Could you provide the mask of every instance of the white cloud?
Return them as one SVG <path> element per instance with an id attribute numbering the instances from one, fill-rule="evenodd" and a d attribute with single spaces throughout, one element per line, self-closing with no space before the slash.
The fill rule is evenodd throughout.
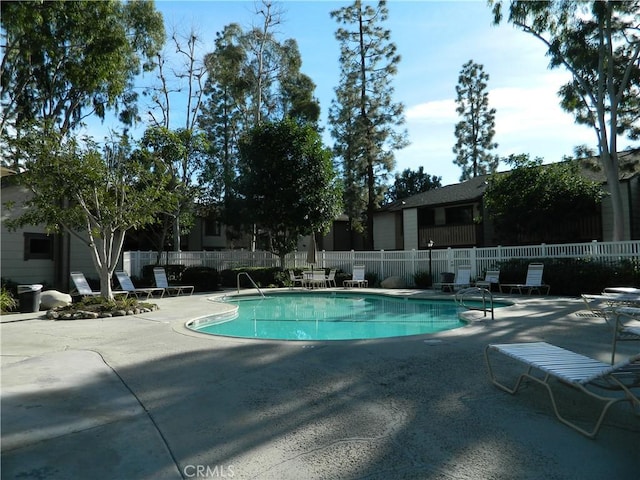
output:
<path id="1" fill-rule="evenodd" d="M 412 122 L 430 121 L 440 123 L 447 123 L 457 119 L 456 109 L 456 105 L 453 99 L 432 101 L 416 105 L 407 109 L 406 114 L 407 121 Z"/>

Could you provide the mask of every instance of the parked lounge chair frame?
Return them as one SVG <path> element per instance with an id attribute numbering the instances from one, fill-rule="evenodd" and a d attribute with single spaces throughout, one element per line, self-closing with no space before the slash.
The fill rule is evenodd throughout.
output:
<path id="1" fill-rule="evenodd" d="M 153 271 L 156 287 L 163 288 L 166 294 L 169 295 L 173 294 L 177 295 L 186 294 L 192 295 L 195 287 L 192 285 L 171 285 L 169 284 L 165 269 L 162 267 L 154 267 Z"/>
<path id="2" fill-rule="evenodd" d="M 103 294 L 99 291 L 93 291 L 90 286 L 85 276 L 82 272 L 74 271 L 75 272 L 70 272 L 70 276 L 74 285 L 74 289 L 69 293 L 72 295 L 78 295 L 83 297 L 100 296 Z M 126 297 L 128 296 L 128 291 L 111 291 L 115 295 Z"/>
<path id="3" fill-rule="evenodd" d="M 621 401 L 629 401 L 636 411 L 640 415 L 640 399 L 631 389 L 637 387 L 640 380 L 640 353 L 622 362 L 612 365 L 588 357 L 544 342 L 533 343 L 491 344 L 485 348 L 485 356 L 490 378 L 494 385 L 511 394 L 516 394 L 525 379 L 529 379 L 543 386 L 547 391 L 555 414 L 559 421 L 588 437 L 593 438 L 597 435 L 606 414 L 612 405 Z M 592 430 L 583 428 L 560 413 L 554 391 L 557 385 L 553 380 L 558 380 L 582 392 L 588 396 L 605 403 L 604 404 Z M 513 387 L 508 386 L 497 379 L 491 360 L 497 352 L 525 366 L 525 371 L 519 375 Z M 625 395 L 611 395 L 611 389 L 621 390 Z"/>
<path id="4" fill-rule="evenodd" d="M 148 299 L 155 294 L 159 293 L 161 298 L 164 296 L 165 290 L 164 288 L 153 287 L 143 288 L 136 288 L 127 273 L 123 271 L 116 271 L 115 274 L 122 289 L 126 291 L 130 294 L 134 295 L 138 298 L 145 297 L 143 298 Z"/>
<path id="5" fill-rule="evenodd" d="M 540 263 L 530 263 L 528 267 L 526 279 L 524 284 L 500 284 L 500 292 L 504 294 L 504 289 L 509 289 L 509 293 L 517 293 L 521 294 L 526 293 L 530 295 L 535 291 L 541 294 L 544 290 L 544 294 L 548 294 L 550 290 L 550 285 L 544 284 L 543 281 L 543 276 L 544 264 Z"/>

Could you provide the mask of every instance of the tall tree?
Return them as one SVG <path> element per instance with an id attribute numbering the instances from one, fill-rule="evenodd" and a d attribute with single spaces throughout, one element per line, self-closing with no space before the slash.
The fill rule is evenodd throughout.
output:
<path id="1" fill-rule="evenodd" d="M 3 147 L 32 128 L 33 123 L 66 135 L 80 124 L 90 114 L 103 119 L 107 110 L 115 109 L 124 123 L 131 123 L 136 118 L 136 95 L 132 87 L 134 76 L 151 67 L 148 62 L 164 42 L 164 29 L 162 17 L 150 1 L 121 2 L 117 1 L 76 1 L 72 2 L 36 1 L 7 2 L 0 3 L 3 53 L 0 69 L 0 96 L 2 103 L 0 126 Z M 17 164 L 20 155 L 11 159 Z"/>
<path id="2" fill-rule="evenodd" d="M 152 106 L 148 113 L 152 124 L 145 133 L 144 140 L 145 146 L 153 150 L 158 158 L 165 162 L 171 175 L 174 189 L 179 192 L 180 201 L 175 204 L 176 208 L 175 212 L 164 212 L 155 224 L 158 228 L 155 235 L 160 254 L 164 246 L 163 242 L 171 228 L 173 235 L 173 250 L 179 251 L 181 247 L 181 236 L 187 233 L 191 223 L 182 221 L 192 216 L 194 203 L 198 190 L 193 186 L 194 179 L 201 179 L 204 171 L 205 137 L 197 131 L 199 116 L 203 107 L 204 86 L 207 70 L 200 56 L 199 48 L 202 42 L 195 30 L 191 29 L 187 34 L 175 32 L 170 36 L 173 49 L 171 56 L 166 51 L 158 54 L 155 61 L 157 78 L 157 83 L 145 92 L 151 98 Z M 174 94 L 178 94 L 182 100 L 186 99 L 184 110 L 178 114 L 172 100 Z M 185 122 L 181 124 L 172 121 L 172 115 Z M 173 158 L 168 154 L 179 155 Z M 176 141 L 181 143 L 179 149 Z"/>
<path id="3" fill-rule="evenodd" d="M 394 151 L 408 145 L 406 131 L 400 131 L 396 128 L 404 124 L 403 105 L 392 101 L 394 90 L 390 83 L 391 77 L 397 73 L 397 66 L 400 61 L 396 46 L 390 41 L 391 33 L 381 25 L 389 18 L 385 0 L 380 0 L 376 7 L 363 4 L 360 0 L 356 0 L 353 4 L 331 12 L 331 16 L 341 25 L 335 33 L 340 46 L 341 81 L 336 90 L 336 99 L 332 104 L 329 121 L 332 126 L 332 134 L 338 146 L 335 151 L 341 159 L 346 191 L 350 196 L 345 198 L 348 212 L 356 213 L 356 206 L 366 199 L 365 225 L 367 249 L 373 248 L 373 213 L 382 201 L 387 174 L 394 168 Z"/>
<path id="4" fill-rule="evenodd" d="M 492 141 L 495 134 L 495 109 L 489 108 L 489 97 L 487 89 L 488 74 L 484 71 L 484 67 L 470 60 L 463 65 L 456 88 L 457 97 L 456 101 L 457 105 L 456 113 L 463 119 L 455 125 L 455 134 L 457 141 L 453 148 L 456 158 L 453 163 L 462 168 L 461 181 L 494 172 L 497 168 L 499 161 L 498 156 L 490 152 L 498 146 Z"/>
<path id="5" fill-rule="evenodd" d="M 391 202 L 405 198 L 433 189 L 441 187 L 441 178 L 424 172 L 424 167 L 420 166 L 415 172 L 410 169 L 405 169 L 401 174 L 396 174 L 394 182 L 387 191 L 386 196 L 386 201 Z"/>
<path id="6" fill-rule="evenodd" d="M 341 189 L 333 165 L 331 151 L 322 145 L 321 137 L 312 126 L 301 124 L 291 119 L 286 119 L 273 123 L 263 123 L 250 131 L 240 143 L 241 162 L 237 190 L 244 200 L 246 218 L 257 224 L 269 234 L 269 251 L 279 256 L 283 265 L 285 255 L 294 250 L 300 236 L 328 230 L 341 209 Z"/>
<path id="7" fill-rule="evenodd" d="M 216 36 L 215 50 L 206 56 L 205 61 L 209 74 L 206 86 L 207 98 L 200 124 L 207 134 L 211 147 L 212 160 L 206 171 L 207 179 L 213 182 L 211 199 L 223 202 L 225 223 L 237 227 L 234 233 L 241 229 L 243 220 L 237 214 L 239 200 L 233 189 L 239 163 L 238 144 L 241 135 L 263 122 L 279 121 L 287 117 L 295 118 L 299 122 L 317 126 L 320 110 L 318 101 L 313 95 L 316 86 L 311 79 L 300 71 L 302 63 L 297 43 L 290 38 L 281 43 L 274 34 L 276 26 L 280 23 L 281 15 L 269 2 L 263 0 L 256 12 L 261 24 L 246 31 L 236 24 L 230 24 Z M 221 172 L 222 181 L 212 181 Z M 254 240 L 251 245 L 255 247 L 255 228 L 252 228 Z"/>
<path id="8" fill-rule="evenodd" d="M 30 153 L 25 172 L 17 176 L 17 180 L 31 191 L 31 195 L 25 203 L 24 213 L 11 222 L 9 226 L 37 225 L 42 224 L 51 232 L 65 232 L 78 238 L 85 243 L 90 250 L 101 284 L 101 295 L 106 298 L 112 298 L 111 277 L 118 264 L 125 235 L 128 230 L 140 228 L 152 221 L 156 212 L 168 207 L 172 197 L 166 193 L 162 178 L 152 174 L 147 165 L 137 161 L 131 151 L 126 138 L 105 147 L 102 153 L 92 141 L 82 146 L 75 138 L 66 139 L 61 132 L 34 128 L 20 139 Z"/>
<path id="9" fill-rule="evenodd" d="M 619 177 L 619 164 L 617 148 L 618 135 L 628 134 L 630 138 L 638 138 L 640 131 L 640 118 L 638 111 L 640 92 L 640 1 L 600 1 L 557 0 L 548 2 L 510 1 L 508 8 L 508 22 L 543 42 L 551 59 L 550 68 L 565 67 L 572 75 L 572 80 L 560 88 L 561 107 L 574 114 L 577 123 L 590 125 L 596 134 L 599 158 L 605 172 L 613 209 L 613 241 L 622 240 L 624 236 L 624 213 Z M 495 24 L 503 21 L 504 1 L 492 1 Z"/>

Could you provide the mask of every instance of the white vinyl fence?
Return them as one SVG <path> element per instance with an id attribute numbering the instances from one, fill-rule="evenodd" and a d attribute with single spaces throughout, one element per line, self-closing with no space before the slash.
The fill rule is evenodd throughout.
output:
<path id="1" fill-rule="evenodd" d="M 393 275 L 401 277 L 410 285 L 414 285 L 414 273 L 431 271 L 433 280 L 437 282 L 442 272 L 455 272 L 458 265 L 470 264 L 472 268 L 472 278 L 476 278 L 499 262 L 515 258 L 525 259 L 564 258 L 586 258 L 607 263 L 627 259 L 640 259 L 640 240 L 617 242 L 593 242 L 589 243 L 521 246 L 502 246 L 478 248 L 453 248 L 426 250 L 396 251 L 318 251 L 318 264 L 314 267 L 336 268 L 348 273 L 352 272 L 353 265 L 365 265 L 366 273 L 374 273 L 380 281 Z M 276 267 L 280 265 L 279 258 L 269 252 L 231 250 L 227 251 L 163 252 L 160 264 L 179 264 L 187 266 L 203 266 L 215 268 L 219 271 L 236 267 Z M 123 254 L 123 267 L 130 275 L 141 276 L 143 266 L 156 263 L 157 252 L 130 251 Z M 284 268 L 305 268 L 310 267 L 306 260 L 308 252 L 295 252 L 286 256 Z"/>

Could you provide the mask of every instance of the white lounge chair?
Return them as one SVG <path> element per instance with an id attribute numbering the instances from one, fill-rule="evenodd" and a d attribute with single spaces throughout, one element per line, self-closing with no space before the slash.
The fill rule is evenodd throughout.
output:
<path id="1" fill-rule="evenodd" d="M 337 286 L 335 278 L 337 271 L 337 269 L 330 269 L 328 276 L 326 277 L 326 281 L 327 287 L 335 287 Z"/>
<path id="2" fill-rule="evenodd" d="M 470 287 L 471 283 L 470 279 L 471 277 L 471 265 L 460 265 L 457 269 L 453 282 L 444 282 L 438 283 L 435 285 L 441 287 L 442 291 L 448 290 L 451 292 L 464 288 Z"/>
<path id="3" fill-rule="evenodd" d="M 640 308 L 636 307 L 623 306 L 614 309 L 613 313 L 615 317 L 615 321 L 612 346 L 612 351 L 611 364 L 615 363 L 615 359 L 617 342 L 622 341 L 640 341 Z"/>
<path id="4" fill-rule="evenodd" d="M 164 297 L 165 289 L 163 288 L 154 287 L 144 288 L 136 288 L 127 273 L 123 271 L 116 271 L 115 274 L 122 289 L 126 291 L 130 294 L 132 294 L 139 298 L 144 296 L 146 300 L 155 294 L 160 294 L 160 298 Z"/>
<path id="5" fill-rule="evenodd" d="M 484 280 L 480 280 L 475 282 L 475 287 L 485 288 L 491 291 L 492 285 L 498 285 L 499 287 L 499 282 L 500 270 L 487 270 L 485 274 Z"/>
<path id="6" fill-rule="evenodd" d="M 640 413 L 640 399 L 632 390 L 640 384 L 640 353 L 614 366 L 544 342 L 535 343 L 491 344 L 486 347 L 485 356 L 491 381 L 499 388 L 514 395 L 519 389 L 524 379 L 529 379 L 545 387 L 551 400 L 554 412 L 558 420 L 586 436 L 592 438 L 596 436 L 607 412 L 612 405 L 627 399 L 638 413 Z M 573 387 L 591 397 L 604 403 L 602 410 L 592 430 L 586 430 L 560 413 L 554 391 L 560 384 L 551 380 L 556 380 Z M 499 353 L 524 365 L 526 370 L 519 375 L 513 387 L 509 387 L 497 379 L 490 359 Z M 611 389 L 621 390 L 625 395 L 612 394 Z"/>
<path id="7" fill-rule="evenodd" d="M 348 287 L 368 287 L 368 281 L 365 277 L 365 265 L 354 265 L 351 280 L 343 280 L 343 286 Z"/>
<path id="8" fill-rule="evenodd" d="M 195 287 L 191 285 L 169 285 L 165 269 L 162 267 L 154 267 L 153 271 L 155 280 L 156 287 L 163 288 L 167 295 L 175 294 L 177 296 L 185 293 L 192 295 Z"/>
<path id="9" fill-rule="evenodd" d="M 92 291 L 92 290 L 86 278 L 82 272 L 71 272 L 70 276 L 74 285 L 74 289 L 69 293 L 72 295 L 79 295 L 84 297 L 95 296 L 100 296 L 102 292 L 98 291 Z M 129 292 L 123 291 L 113 291 L 112 294 L 127 297 Z"/>
<path id="10" fill-rule="evenodd" d="M 614 318 L 614 310 L 619 307 L 640 307 L 640 295 L 616 293 L 604 293 L 600 295 L 582 294 L 581 296 L 587 308 L 593 315 L 601 317 L 614 328 L 617 326 Z"/>
<path id="11" fill-rule="evenodd" d="M 522 294 L 526 292 L 530 295 L 535 291 L 542 293 L 543 289 L 547 295 L 550 290 L 550 285 L 544 284 L 543 281 L 543 276 L 544 264 L 540 263 L 530 263 L 528 269 L 526 279 L 524 284 L 500 284 L 500 292 L 504 294 L 503 289 L 509 289 L 509 293 L 513 293 L 516 292 Z"/>

